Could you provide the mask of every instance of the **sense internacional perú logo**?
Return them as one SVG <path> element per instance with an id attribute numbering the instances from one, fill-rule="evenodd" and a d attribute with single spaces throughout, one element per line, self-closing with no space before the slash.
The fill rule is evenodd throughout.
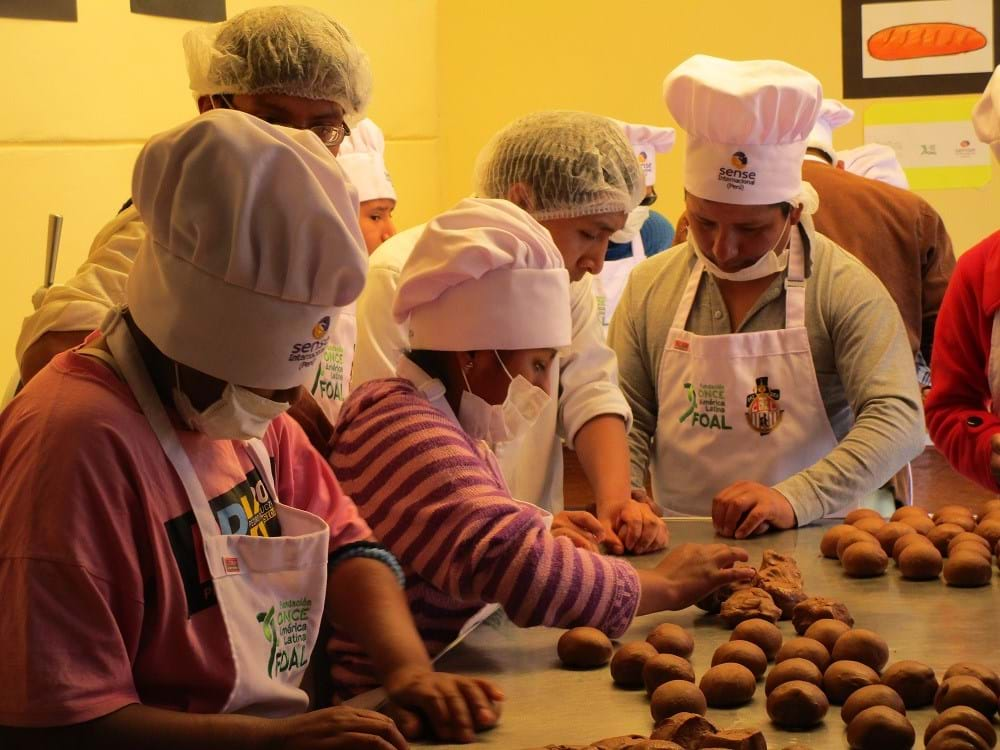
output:
<path id="1" fill-rule="evenodd" d="M 330 324 L 330 316 L 325 316 L 317 322 L 313 328 L 312 333 L 314 339 L 318 340 L 324 337 L 329 330 Z"/>
<path id="2" fill-rule="evenodd" d="M 750 160 L 746 153 L 741 151 L 736 151 L 731 154 L 729 161 L 729 166 L 720 166 L 717 176 L 717 180 L 725 185 L 727 190 L 743 191 L 747 186 L 755 186 L 757 176 L 756 171 L 750 168 Z"/>
<path id="3" fill-rule="evenodd" d="M 775 430 L 780 424 L 784 410 L 779 406 L 780 393 L 779 389 L 769 387 L 767 376 L 756 377 L 756 385 L 754 391 L 746 396 L 746 418 L 749 426 L 761 436 L 766 436 Z"/>
<path id="4" fill-rule="evenodd" d="M 731 165 L 738 169 L 744 169 L 748 164 L 748 158 L 744 152 L 736 151 L 731 155 Z"/>
<path id="5" fill-rule="evenodd" d="M 326 348 L 329 342 L 329 331 L 331 323 L 331 316 L 324 316 L 312 327 L 311 332 L 312 341 L 301 341 L 294 344 L 289 355 L 288 362 L 299 362 L 299 369 L 310 367 L 315 363 L 316 359 Z"/>

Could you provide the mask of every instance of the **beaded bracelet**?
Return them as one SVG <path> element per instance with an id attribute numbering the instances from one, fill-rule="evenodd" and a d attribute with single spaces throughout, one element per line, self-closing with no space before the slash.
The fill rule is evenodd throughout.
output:
<path id="1" fill-rule="evenodd" d="M 404 571 L 395 557 L 389 550 L 378 544 L 373 542 L 362 541 L 349 544 L 342 547 L 331 553 L 328 559 L 328 571 L 332 570 L 335 566 L 347 560 L 360 557 L 377 560 L 388 566 L 394 573 L 401 587 L 405 587 L 406 580 Z"/>

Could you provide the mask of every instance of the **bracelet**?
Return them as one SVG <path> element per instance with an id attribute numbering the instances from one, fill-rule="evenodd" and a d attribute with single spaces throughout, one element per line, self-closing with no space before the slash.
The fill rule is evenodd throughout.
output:
<path id="1" fill-rule="evenodd" d="M 349 544 L 339 548 L 331 553 L 328 559 L 328 571 L 332 571 L 334 567 L 347 560 L 360 557 L 379 561 L 388 566 L 395 575 L 401 588 L 405 587 L 406 577 L 401 565 L 396 558 L 388 549 L 374 542 L 362 541 Z"/>

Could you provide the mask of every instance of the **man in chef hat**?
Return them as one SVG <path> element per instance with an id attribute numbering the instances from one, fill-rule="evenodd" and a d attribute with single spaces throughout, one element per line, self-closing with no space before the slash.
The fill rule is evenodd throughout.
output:
<path id="1" fill-rule="evenodd" d="M 690 234 L 687 242 L 640 265 L 631 276 L 612 322 L 609 341 L 619 357 L 622 386 L 635 415 L 630 440 L 634 486 L 641 487 L 649 466 L 655 500 L 669 513 L 711 516 L 719 534 L 743 538 L 772 527 L 789 528 L 855 507 L 923 449 L 922 411 L 912 361 L 898 312 L 879 280 L 812 226 L 817 197 L 801 177 L 807 140 L 821 106 L 821 84 L 809 73 L 782 62 L 769 60 L 736 62 L 697 54 L 677 67 L 663 83 L 667 107 L 688 135 L 684 181 Z"/>
<path id="2" fill-rule="evenodd" d="M 642 260 L 670 247 L 673 243 L 674 228 L 666 217 L 650 208 L 655 202 L 656 156 L 671 151 L 675 140 L 674 128 L 616 122 L 632 146 L 644 176 L 645 195 L 639 206 L 629 214 L 624 228 L 611 236 L 603 267 L 594 284 L 605 334 L 631 269 Z"/>
<path id="3" fill-rule="evenodd" d="M 889 184 L 902 189 L 909 190 L 909 182 L 904 170 L 895 152 L 890 146 L 876 143 L 868 143 L 851 149 L 842 149 L 837 152 L 838 164 L 842 163 L 844 169 L 850 173 Z"/>

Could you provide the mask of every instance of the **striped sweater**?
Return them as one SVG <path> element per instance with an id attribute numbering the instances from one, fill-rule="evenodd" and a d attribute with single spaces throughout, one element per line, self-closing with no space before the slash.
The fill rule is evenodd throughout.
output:
<path id="1" fill-rule="evenodd" d="M 353 392 L 342 408 L 331 444 L 330 462 L 343 489 L 352 498 L 376 537 L 397 557 L 407 574 L 406 593 L 413 617 L 430 654 L 436 655 L 456 637 L 463 623 L 486 603 L 501 603 L 508 617 L 519 626 L 597 627 L 613 638 L 622 635 L 631 621 L 639 601 L 639 576 L 629 563 L 575 548 L 567 538 L 554 538 L 546 528 L 542 513 L 535 507 L 511 499 L 501 479 L 452 416 L 442 413 L 409 380 L 397 378 L 368 382 Z M 337 696 L 346 697 L 377 685 L 368 660 L 356 646 L 336 632 L 328 645 Z"/>

